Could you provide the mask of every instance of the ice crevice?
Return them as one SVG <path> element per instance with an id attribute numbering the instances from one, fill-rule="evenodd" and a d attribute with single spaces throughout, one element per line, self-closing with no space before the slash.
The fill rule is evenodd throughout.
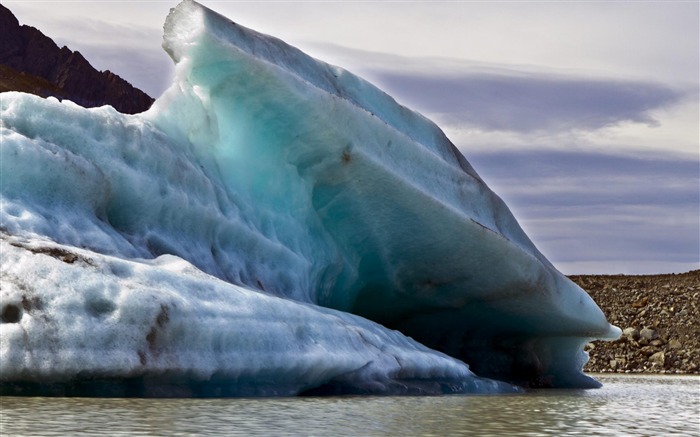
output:
<path id="1" fill-rule="evenodd" d="M 0 391 L 4 394 L 150 396 L 263 396 L 309 394 L 422 394 L 515 392 L 524 387 L 594 387 L 599 384 L 580 371 L 587 358 L 581 347 L 592 338 L 614 338 L 618 333 L 587 294 L 555 269 L 528 238 L 501 199 L 488 188 L 468 162 L 437 126 L 355 75 L 312 58 L 277 39 L 240 26 L 191 0 L 184 0 L 166 18 L 163 47 L 177 65 L 173 84 L 145 114 L 123 115 L 108 107 L 86 109 L 69 102 L 12 92 L 2 93 L 1 160 Z"/>

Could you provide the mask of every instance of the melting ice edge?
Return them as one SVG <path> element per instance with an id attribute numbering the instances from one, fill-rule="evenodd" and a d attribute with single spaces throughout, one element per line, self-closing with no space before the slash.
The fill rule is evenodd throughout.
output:
<path id="1" fill-rule="evenodd" d="M 1 94 L 1 262 L 0 389 L 2 394 L 122 396 L 270 396 L 308 394 L 423 394 L 515 392 L 524 387 L 597 387 L 598 383 L 581 372 L 587 357 L 582 346 L 592 338 L 615 338 L 619 334 L 588 295 L 554 268 L 526 236 L 504 203 L 492 192 L 437 126 L 355 75 L 312 58 L 277 39 L 246 29 L 194 2 L 184 0 L 166 18 L 163 46 L 177 66 L 174 83 L 146 114 L 123 115 L 108 107 L 92 109 L 20 93 Z"/>

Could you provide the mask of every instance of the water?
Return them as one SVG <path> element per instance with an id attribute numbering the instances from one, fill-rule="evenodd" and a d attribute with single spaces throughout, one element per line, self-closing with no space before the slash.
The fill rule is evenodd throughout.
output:
<path id="1" fill-rule="evenodd" d="M 284 436 L 288 435 L 319 436 L 361 435 L 366 436 L 452 436 L 459 435 L 482 436 L 518 435 L 525 436 L 700 436 L 700 376 L 599 376 L 605 387 L 597 390 L 539 390 L 523 395 L 493 396 L 291 398 L 255 399 L 102 399 L 80 398 L 30 398 L 8 397 L 0 398 L 0 436 L 53 436 L 80 435 L 141 436 L 164 435 L 172 436 L 209 435 Z"/>

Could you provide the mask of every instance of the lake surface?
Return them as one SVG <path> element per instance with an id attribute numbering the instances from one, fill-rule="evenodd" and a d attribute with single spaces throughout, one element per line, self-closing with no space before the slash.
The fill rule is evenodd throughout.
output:
<path id="1" fill-rule="evenodd" d="M 228 399 L 124 399 L 0 397 L 0 436 L 62 436 L 71 435 L 148 436 L 157 435 L 180 436 L 190 435 L 303 436 L 334 436 L 351 435 L 374 436 L 452 436 L 456 435 L 487 436 L 513 435 L 536 436 L 700 436 L 700 376 L 598 375 L 604 388 L 593 390 L 538 390 L 522 395 L 414 397 L 338 397 L 316 398 Z"/>

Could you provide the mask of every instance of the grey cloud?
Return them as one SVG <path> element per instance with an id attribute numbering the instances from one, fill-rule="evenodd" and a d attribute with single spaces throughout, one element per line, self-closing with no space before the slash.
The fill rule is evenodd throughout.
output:
<path id="1" fill-rule="evenodd" d="M 557 206 L 584 205 L 683 205 L 700 203 L 700 192 L 698 186 L 700 179 L 700 166 L 697 160 L 683 157 L 661 159 L 641 156 L 635 157 L 585 152 L 526 150 L 505 152 L 484 152 L 468 154 L 469 161 L 486 181 L 498 185 L 497 192 L 504 194 L 514 192 L 517 196 L 512 203 L 525 206 L 542 205 Z"/>
<path id="2" fill-rule="evenodd" d="M 443 122 L 470 125 L 486 130 L 529 132 L 540 130 L 555 131 L 575 129 L 592 130 L 626 121 L 642 123 L 653 125 L 657 122 L 650 114 L 651 110 L 673 104 L 681 100 L 687 93 L 659 84 L 649 82 L 593 79 L 535 74 L 512 74 L 465 73 L 457 75 L 430 75 L 382 70 L 373 74 L 380 86 L 390 93 L 399 96 L 410 106 L 422 112 L 439 115 Z"/>
<path id="3" fill-rule="evenodd" d="M 541 209 L 540 215 L 532 216 L 530 211 L 521 222 L 533 240 L 554 264 L 589 262 L 608 262 L 612 265 L 629 264 L 628 270 L 618 273 L 665 273 L 658 270 L 646 270 L 651 266 L 670 264 L 685 266 L 687 270 L 700 268 L 700 247 L 698 241 L 698 220 L 691 217 L 697 217 L 697 207 L 687 205 L 670 208 L 661 205 L 639 206 L 621 205 L 598 208 L 588 206 Z M 566 273 L 587 273 L 584 271 L 570 271 Z M 677 221 L 673 218 L 686 218 Z"/>
<path id="4" fill-rule="evenodd" d="M 676 265 L 687 269 L 700 268 L 700 166 L 696 157 L 670 157 L 659 159 L 576 152 L 561 152 L 532 150 L 506 153 L 472 153 L 467 157 L 485 180 L 507 203 L 534 242 L 554 264 L 575 265 L 582 262 L 592 262 L 629 265 L 628 270 L 621 273 L 661 273 L 647 270 L 649 266 Z M 565 273 L 586 273 L 583 271 L 571 270 Z"/>

